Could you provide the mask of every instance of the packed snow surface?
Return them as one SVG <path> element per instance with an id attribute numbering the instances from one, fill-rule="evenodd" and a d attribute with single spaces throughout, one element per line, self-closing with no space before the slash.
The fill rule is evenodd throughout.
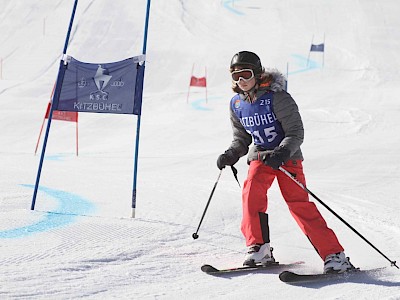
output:
<path id="1" fill-rule="evenodd" d="M 258 53 L 264 66 L 281 70 L 288 78 L 288 91 L 298 103 L 305 127 L 305 140 L 302 146 L 307 187 L 391 260 L 400 259 L 400 176 L 399 103 L 400 47 L 400 3 L 395 0 L 282 1 L 248 0 L 235 1 L 219 0 L 153 0 L 151 4 L 139 148 L 136 218 L 131 218 L 131 205 L 137 116 L 80 113 L 77 134 L 76 123 L 52 120 L 34 211 L 30 209 L 45 132 L 45 123 L 36 156 L 35 149 L 46 109 L 56 77 L 74 1 L 60 0 L 23 1 L 0 0 L 0 106 L 0 166 L 0 298 L 7 299 L 388 299 L 400 299 L 400 271 L 321 205 L 317 205 L 344 247 L 353 264 L 363 269 L 387 268 L 371 275 L 356 276 L 347 280 L 296 286 L 284 284 L 278 278 L 279 270 L 234 276 L 214 277 L 201 272 L 200 266 L 207 263 L 220 268 L 242 265 L 245 246 L 240 230 L 241 212 L 241 190 L 228 168 L 223 171 L 196 239 L 192 238 L 219 173 L 215 160 L 230 144 L 232 137 L 227 104 L 232 96 L 229 68 L 230 59 L 237 51 L 248 50 Z M 146 6 L 146 1 L 98 0 L 81 0 L 78 4 L 67 53 L 80 61 L 96 63 L 113 62 L 142 54 Z M 322 272 L 323 262 L 292 219 L 275 182 L 269 193 L 269 214 L 272 245 L 276 259 L 282 263 L 305 261 L 293 269 L 299 272 Z M 192 70 L 195 77 L 207 75 L 207 89 L 188 86 Z M 237 163 L 239 180 L 242 185 L 247 171 L 246 158 Z M 308 52 L 312 44 L 325 43 L 325 52 Z M 76 156 L 76 133 L 79 151 Z"/>

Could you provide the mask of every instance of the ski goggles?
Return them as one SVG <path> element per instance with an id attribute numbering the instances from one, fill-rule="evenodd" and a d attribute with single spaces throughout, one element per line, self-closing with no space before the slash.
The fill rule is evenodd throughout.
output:
<path id="1" fill-rule="evenodd" d="M 242 69 L 240 70 L 239 70 L 231 72 L 232 79 L 236 84 L 241 79 L 247 82 L 253 78 L 254 78 L 254 73 L 252 69 Z"/>

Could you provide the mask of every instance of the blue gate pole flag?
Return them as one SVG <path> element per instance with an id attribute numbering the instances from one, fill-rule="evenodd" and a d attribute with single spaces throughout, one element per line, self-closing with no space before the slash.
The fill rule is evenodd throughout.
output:
<path id="1" fill-rule="evenodd" d="M 147 5 L 144 34 L 143 51 L 141 55 L 135 56 L 121 61 L 108 63 L 90 63 L 82 62 L 66 54 L 78 0 L 75 1 L 65 42 L 63 53 L 58 72 L 55 90 L 51 102 L 50 111 L 39 164 L 31 207 L 33 211 L 35 207 L 36 199 L 44 158 L 52 117 L 54 111 L 84 112 L 97 113 L 128 114 L 137 115 L 135 155 L 133 178 L 132 205 L 132 217 L 135 217 L 138 156 L 141 113 L 143 89 L 148 26 L 150 7 L 150 0 L 147 0 Z"/>
<path id="2" fill-rule="evenodd" d="M 312 44 L 310 50 L 312 52 L 324 52 L 324 45 L 323 43 L 321 44 Z"/>
<path id="3" fill-rule="evenodd" d="M 309 65 L 309 61 L 311 52 L 321 52 L 322 54 L 322 66 L 324 66 L 324 62 L 325 48 L 325 35 L 324 33 L 323 42 L 323 43 L 318 44 L 314 44 L 313 42 L 314 38 L 314 34 L 312 37 L 311 46 L 308 55 L 307 62 L 307 66 Z"/>

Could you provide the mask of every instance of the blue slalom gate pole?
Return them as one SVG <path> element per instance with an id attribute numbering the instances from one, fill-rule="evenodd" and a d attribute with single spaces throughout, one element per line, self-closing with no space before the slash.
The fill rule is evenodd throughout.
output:
<path id="1" fill-rule="evenodd" d="M 139 113 L 137 119 L 136 138 L 136 142 L 134 160 L 133 186 L 132 195 L 132 218 L 135 218 L 136 201 L 137 189 L 136 191 L 137 183 L 137 175 L 138 161 L 139 143 L 140 131 L 141 117 L 141 113 Z M 147 47 L 147 42 L 148 28 L 149 20 L 150 8 L 151 0 L 147 0 L 146 15 L 145 20 L 144 33 L 144 37 L 142 54 L 146 55 Z M 145 64 L 145 62 L 144 62 L 142 67 L 144 68 Z"/>
<path id="2" fill-rule="evenodd" d="M 68 46 L 71 31 L 75 15 L 78 0 L 75 0 L 71 16 L 66 38 L 63 51 L 63 56 L 60 62 L 60 64 L 56 84 L 55 91 L 51 102 L 51 106 L 49 114 L 42 150 L 38 170 L 35 185 L 33 196 L 31 204 L 31 210 L 34 210 L 36 201 L 37 193 L 39 185 L 41 172 L 43 164 L 46 148 L 48 138 L 54 109 L 54 100 L 59 100 L 63 80 L 66 69 L 66 65 L 64 64 L 64 60 Z"/>

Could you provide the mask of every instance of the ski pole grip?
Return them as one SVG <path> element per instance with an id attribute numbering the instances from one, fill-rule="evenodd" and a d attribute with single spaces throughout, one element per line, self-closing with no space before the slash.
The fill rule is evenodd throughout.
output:
<path id="1" fill-rule="evenodd" d="M 297 180 L 295 179 L 294 175 L 282 167 L 280 165 L 279 170 L 281 171 L 285 174 L 291 179 L 298 185 L 303 189 L 306 189 L 304 185 Z"/>

